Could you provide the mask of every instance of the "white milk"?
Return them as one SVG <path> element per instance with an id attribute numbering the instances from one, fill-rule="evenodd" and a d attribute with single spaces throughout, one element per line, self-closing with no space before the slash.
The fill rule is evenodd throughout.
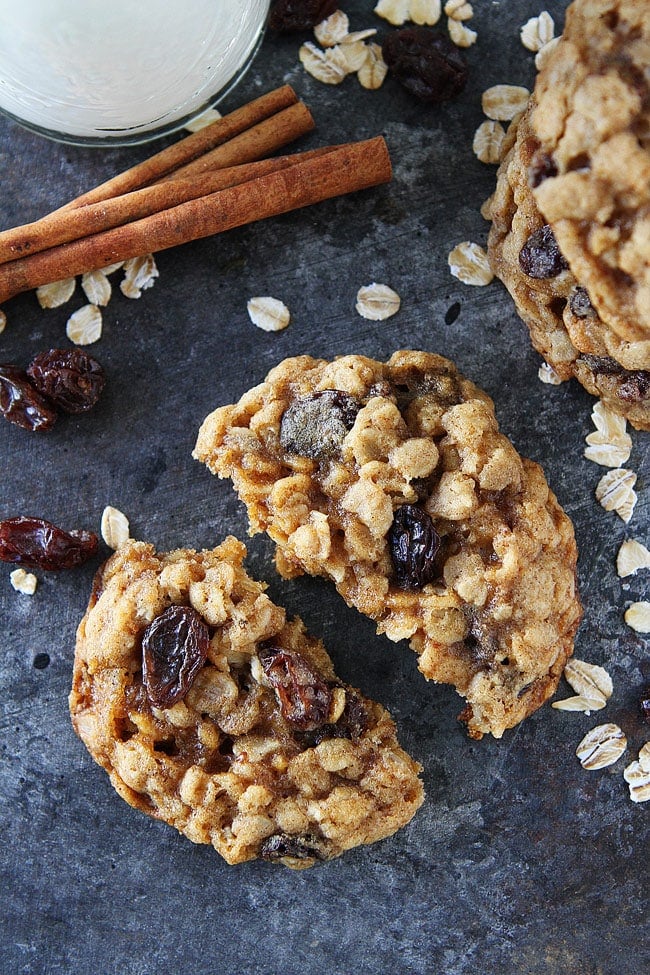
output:
<path id="1" fill-rule="evenodd" d="M 0 107 L 27 125 L 75 140 L 136 141 L 155 130 L 173 128 L 173 123 L 196 113 L 230 87 L 246 67 L 260 39 L 270 0 L 0 0 Z"/>

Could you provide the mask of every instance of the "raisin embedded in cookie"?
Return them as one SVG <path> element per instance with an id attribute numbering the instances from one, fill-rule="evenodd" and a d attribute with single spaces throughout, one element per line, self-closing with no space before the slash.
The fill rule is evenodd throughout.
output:
<path id="1" fill-rule="evenodd" d="M 572 526 L 551 492 L 538 465 L 520 457 L 498 427 L 491 400 L 447 360 L 431 353 L 402 351 L 385 364 L 354 354 L 329 362 L 305 356 L 284 361 L 236 404 L 215 410 L 202 424 L 194 454 L 220 477 L 229 477 L 247 508 L 252 533 L 266 530 L 277 546 L 277 568 L 287 577 L 308 573 L 330 578 L 346 601 L 376 621 L 379 630 L 393 640 L 409 639 L 425 677 L 454 685 L 468 702 L 462 716 L 474 738 L 488 732 L 498 737 L 552 696 L 572 647 L 581 612 L 575 584 L 576 548 Z"/>
<path id="2" fill-rule="evenodd" d="M 337 856 L 347 849 L 387 837 L 409 821 L 424 799 L 418 765 L 398 745 L 393 722 L 385 710 L 339 680 L 321 643 L 307 634 L 300 620 L 286 621 L 285 614 L 243 570 L 244 546 L 232 537 L 212 551 L 180 550 L 161 555 L 146 543 L 128 542 L 98 572 L 89 606 L 78 630 L 70 708 L 74 728 L 96 761 L 106 769 L 116 790 L 129 804 L 172 825 L 196 843 L 210 843 L 231 865 L 258 857 L 299 869 Z"/>
<path id="3" fill-rule="evenodd" d="M 647 68 L 650 57 L 650 5 L 631 0 L 576 0 L 568 9 L 565 33 L 539 73 L 528 110 L 509 130 L 504 158 L 497 175 L 497 189 L 486 210 L 493 223 L 487 247 L 494 271 L 508 288 L 538 350 L 564 380 L 575 376 L 586 388 L 638 428 L 650 430 L 650 141 L 650 84 Z"/>

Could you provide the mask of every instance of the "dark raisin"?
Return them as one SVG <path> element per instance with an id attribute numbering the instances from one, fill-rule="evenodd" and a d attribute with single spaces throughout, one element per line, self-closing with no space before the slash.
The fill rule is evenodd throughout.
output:
<path id="1" fill-rule="evenodd" d="M 643 689 L 639 700 L 639 704 L 641 715 L 645 722 L 650 723 L 650 684 Z"/>
<path id="2" fill-rule="evenodd" d="M 206 659 L 210 640 L 208 627 L 198 612 L 188 606 L 171 606 L 152 621 L 145 631 L 142 640 L 143 682 L 150 700 L 157 707 L 168 708 L 183 698 L 187 693 Z"/>
<path id="3" fill-rule="evenodd" d="M 272 30 L 280 32 L 302 31 L 308 30 L 321 22 L 335 12 L 339 7 L 339 0 L 276 0 L 271 9 L 269 21 L 269 26 Z"/>
<path id="4" fill-rule="evenodd" d="M 320 727 L 324 724 L 329 713 L 332 697 L 330 688 L 320 675 L 316 673 L 299 653 L 271 646 L 264 646 L 257 652 L 268 681 L 274 689 L 283 718 L 300 730 L 307 731 Z"/>
<path id="5" fill-rule="evenodd" d="M 389 547 L 398 587 L 405 589 L 419 589 L 436 578 L 438 574 L 435 559 L 440 543 L 440 539 L 427 512 L 415 505 L 405 504 L 397 508 L 388 536 Z"/>
<path id="6" fill-rule="evenodd" d="M 519 262 L 522 269 L 528 276 L 537 279 L 546 279 L 555 277 L 569 266 L 560 251 L 553 232 L 549 225 L 545 225 L 530 235 L 519 254 Z"/>
<path id="7" fill-rule="evenodd" d="M 579 362 L 584 362 L 591 371 L 597 375 L 608 375 L 612 376 L 619 375 L 624 372 L 623 368 L 613 358 L 596 356 L 586 354 L 582 354 L 579 358 Z"/>
<path id="8" fill-rule="evenodd" d="M 595 310 L 592 304 L 587 291 L 584 287 L 579 286 L 575 286 L 572 290 L 569 297 L 569 307 L 572 314 L 576 317 L 580 319 L 593 316 L 596 314 Z"/>
<path id="9" fill-rule="evenodd" d="M 541 150 L 540 150 L 533 155 L 528 171 L 528 179 L 530 187 L 535 188 L 541 184 L 544 180 L 557 176 L 558 169 L 552 156 Z"/>
<path id="10" fill-rule="evenodd" d="M 629 403 L 634 403 L 639 402 L 647 398 L 650 394 L 650 372 L 638 370 L 639 371 L 624 371 L 622 380 L 618 387 L 618 393 L 621 399 Z"/>
<path id="11" fill-rule="evenodd" d="M 335 724 L 327 723 L 312 731 L 306 732 L 301 740 L 304 747 L 315 747 L 326 739 L 343 738 L 350 740 L 358 740 L 369 725 L 369 717 L 363 700 L 349 689 L 346 693 L 346 703 L 342 714 Z"/>
<path id="12" fill-rule="evenodd" d="M 52 407 L 40 394 L 31 383 L 26 372 L 15 365 L 0 365 L 0 412 L 11 422 L 25 429 L 32 431 L 45 431 L 50 429 L 55 423 L 57 416 L 56 412 Z"/>
<path id="13" fill-rule="evenodd" d="M 269 861 L 276 861 L 286 857 L 299 860 L 325 860 L 326 856 L 317 838 L 313 836 L 288 835 L 284 833 L 272 835 L 264 840 L 260 848 L 260 858 Z"/>
<path id="14" fill-rule="evenodd" d="M 0 560 L 46 570 L 70 569 L 79 566 L 95 555 L 98 549 L 99 540 L 96 534 L 84 530 L 66 532 L 43 519 L 23 516 L 19 516 L 0 522 Z"/>
<path id="15" fill-rule="evenodd" d="M 346 435 L 353 426 L 361 404 L 350 395 L 339 390 L 323 390 L 294 401 L 283 414 L 280 427 L 280 441 L 284 449 L 289 452 L 313 459 L 324 459 L 336 453 Z"/>
<path id="16" fill-rule="evenodd" d="M 426 103 L 439 103 L 453 98 L 464 89 L 468 76 L 467 66 L 455 45 L 444 35 L 423 27 L 408 27 L 388 34 L 382 45 L 383 58 L 396 80 L 414 96 Z"/>
<path id="17" fill-rule="evenodd" d="M 71 414 L 82 413 L 92 408 L 99 398 L 105 383 L 104 372 L 99 362 L 84 350 L 79 348 L 66 350 L 54 349 L 38 354 L 27 368 L 27 374 L 39 392 L 53 403 L 59 409 Z"/>

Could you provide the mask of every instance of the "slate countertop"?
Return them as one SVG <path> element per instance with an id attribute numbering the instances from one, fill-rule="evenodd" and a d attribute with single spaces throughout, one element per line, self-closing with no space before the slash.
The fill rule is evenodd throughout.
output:
<path id="1" fill-rule="evenodd" d="M 288 81 L 312 109 L 318 126 L 305 147 L 385 134 L 396 170 L 392 184 L 160 254 L 156 285 L 131 301 L 114 285 L 100 342 L 89 348 L 107 370 L 107 390 L 88 416 L 62 418 L 49 434 L 34 435 L 2 422 L 0 517 L 35 514 L 68 528 L 98 529 L 104 505 L 115 505 L 130 518 L 132 534 L 161 548 L 211 546 L 229 532 L 246 538 L 245 516 L 231 489 L 190 458 L 199 424 L 215 406 L 232 401 L 287 355 L 363 353 L 381 360 L 399 348 L 422 348 L 446 355 L 495 399 L 500 424 L 521 453 L 541 463 L 554 490 L 575 524 L 580 551 L 579 580 L 586 615 L 577 637 L 576 656 L 606 666 L 615 684 L 607 710 L 588 716 L 544 708 L 500 740 L 469 741 L 455 718 L 463 704 L 452 688 L 426 684 L 416 669 L 415 654 L 380 637 L 322 581 L 279 582 L 266 538 L 250 540 L 248 569 L 269 583 L 271 595 L 324 639 L 340 676 L 390 708 L 405 748 L 423 764 L 427 800 L 410 825 L 392 838 L 301 874 L 257 862 L 229 868 L 210 847 L 194 846 L 167 825 L 150 820 L 121 801 L 72 731 L 67 708 L 75 635 L 99 559 L 74 573 L 44 573 L 33 598 L 13 592 L 7 565 L 0 573 L 2 759 L 0 769 L 2 891 L 0 970 L 4 975 L 55 973 L 310 975 L 371 975 L 382 972 L 459 975 L 634 975 L 648 968 L 648 805 L 633 805 L 621 772 L 650 735 L 636 704 L 650 673 L 649 644 L 622 621 L 627 603 L 647 597 L 646 578 L 619 579 L 614 565 L 619 545 L 630 536 L 648 543 L 650 450 L 648 436 L 635 433 L 629 466 L 638 474 L 638 503 L 629 526 L 597 504 L 593 491 L 604 470 L 582 456 L 594 401 L 575 382 L 553 388 L 538 381 L 539 361 L 502 285 L 468 288 L 449 274 L 446 254 L 462 239 L 486 243 L 487 227 L 478 210 L 493 188 L 494 169 L 473 156 L 472 135 L 482 119 L 480 92 L 494 83 L 534 84 L 534 58 L 519 41 L 519 27 L 541 9 L 533 0 L 476 1 L 468 89 L 452 103 L 425 109 L 389 78 L 379 91 L 363 91 L 353 77 L 334 88 L 306 76 L 296 57 L 301 37 L 266 37 L 254 66 L 227 102 L 228 109 Z M 149 154 L 153 148 L 79 149 L 48 141 L 0 119 L 0 226 L 32 220 Z M 79 287 L 67 306 L 44 312 L 31 292 L 7 303 L 0 361 L 25 364 L 40 350 L 67 345 L 64 322 L 85 300 Z M 585 732 L 603 721 L 617 722 L 628 736 L 628 752 L 616 765 L 598 772 L 583 772 L 574 751 Z M 355 313 L 356 290 L 371 281 L 387 283 L 402 296 L 401 311 L 386 322 L 371 323 Z M 291 308 L 291 326 L 277 334 L 262 333 L 249 322 L 245 302 L 254 295 L 274 295 Z M 394 29 L 372 14 L 372 2 L 348 2 L 352 30 L 376 25 L 382 35 Z M 560 31 L 566 4 L 548 3 Z"/>

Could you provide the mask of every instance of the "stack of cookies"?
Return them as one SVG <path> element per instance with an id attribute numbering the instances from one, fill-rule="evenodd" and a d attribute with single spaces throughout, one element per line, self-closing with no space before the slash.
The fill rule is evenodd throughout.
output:
<path id="1" fill-rule="evenodd" d="M 633 0 L 577 0 L 568 8 L 564 35 L 540 71 L 527 111 L 512 124 L 488 214 L 492 221 L 488 248 L 493 269 L 510 291 L 534 345 L 562 380 L 573 377 L 639 429 L 650 430 L 650 74 L 650 5 Z"/>

